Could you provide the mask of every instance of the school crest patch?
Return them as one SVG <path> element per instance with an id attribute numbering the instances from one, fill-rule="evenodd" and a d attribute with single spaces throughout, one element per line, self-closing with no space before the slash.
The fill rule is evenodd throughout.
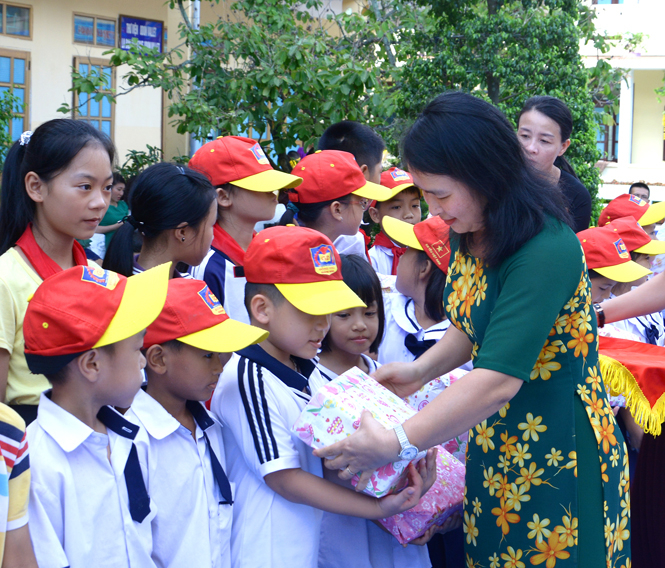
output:
<path id="1" fill-rule="evenodd" d="M 316 273 L 324 275 L 329 275 L 337 272 L 338 268 L 336 264 L 335 256 L 333 247 L 331 245 L 323 244 L 310 249 L 315 271 Z"/>
<path id="2" fill-rule="evenodd" d="M 440 240 L 432 244 L 426 244 L 427 252 L 429 253 L 430 257 L 434 259 L 438 266 L 443 266 L 447 267 L 449 263 L 450 257 L 450 249 L 448 245 L 441 240 Z"/>
<path id="3" fill-rule="evenodd" d="M 250 148 L 250 150 L 258 162 L 260 164 L 265 165 L 269 165 L 269 161 L 262 148 L 259 143 L 257 143 Z"/>
<path id="4" fill-rule="evenodd" d="M 629 201 L 636 204 L 640 206 L 644 206 L 648 204 L 645 201 L 638 197 L 630 193 L 629 197 Z"/>
<path id="5" fill-rule="evenodd" d="M 617 252 L 621 258 L 630 258 L 630 255 L 622 239 L 618 239 L 618 240 L 614 242 L 614 245 L 617 251 Z"/>
<path id="6" fill-rule="evenodd" d="M 105 270 L 100 267 L 94 267 L 84 266 L 81 280 L 85 282 L 89 282 L 110 290 L 114 290 L 120 280 L 116 273 Z"/>
<path id="7" fill-rule="evenodd" d="M 408 182 L 410 181 L 409 175 L 405 171 L 398 168 L 393 169 L 395 170 L 390 171 L 390 174 L 393 180 L 397 182 L 401 181 Z"/>
<path id="8" fill-rule="evenodd" d="M 225 310 L 215 295 L 211 291 L 208 286 L 204 286 L 198 293 L 198 294 L 210 309 L 214 315 L 218 315 L 225 314 Z"/>

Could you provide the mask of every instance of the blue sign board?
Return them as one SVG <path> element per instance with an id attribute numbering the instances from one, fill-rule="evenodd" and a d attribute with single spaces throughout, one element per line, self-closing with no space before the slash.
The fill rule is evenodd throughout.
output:
<path id="1" fill-rule="evenodd" d="M 121 28 L 121 40 L 120 47 L 125 50 L 130 49 L 134 39 L 136 39 L 139 45 L 151 48 L 157 48 L 161 54 L 163 48 L 163 23 L 155 21 L 141 19 L 124 16 L 120 16 Z"/>

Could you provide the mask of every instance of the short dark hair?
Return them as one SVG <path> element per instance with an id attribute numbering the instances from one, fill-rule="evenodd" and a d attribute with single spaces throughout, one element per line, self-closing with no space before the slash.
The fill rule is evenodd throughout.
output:
<path id="1" fill-rule="evenodd" d="M 81 355 L 82 355 L 88 352 L 86 351 L 79 354 L 57 371 L 51 373 L 47 373 L 44 375 L 52 385 L 64 383 L 69 375 L 72 366 Z M 112 344 L 96 348 L 100 350 L 105 351 L 110 355 L 113 355 L 115 351 L 115 344 Z"/>
<path id="2" fill-rule="evenodd" d="M 296 221 L 309 228 L 314 228 L 324 210 L 336 201 L 346 205 L 350 203 L 352 193 L 332 200 L 315 203 L 295 203 L 291 202 L 287 205 L 287 209 L 280 219 L 279 225 L 285 226 L 291 224 L 298 224 Z M 297 214 L 297 220 L 294 218 Z"/>
<path id="3" fill-rule="evenodd" d="M 368 126 L 354 121 L 342 121 L 332 125 L 326 129 L 319 140 L 318 145 L 318 150 L 337 150 L 351 153 L 354 157 L 359 166 L 366 165 L 373 168 L 382 161 L 385 144 L 382 138 L 372 129 Z"/>
<path id="4" fill-rule="evenodd" d="M 267 296 L 276 306 L 287 300 L 279 290 L 278 290 L 275 284 L 260 284 L 247 282 L 245 286 L 245 300 L 244 300 L 246 309 L 251 319 L 252 315 L 251 310 L 251 302 L 254 296 L 259 294 Z"/>
<path id="5" fill-rule="evenodd" d="M 432 266 L 432 270 L 426 286 L 424 310 L 428 317 L 437 322 L 443 321 L 446 318 L 443 301 L 443 295 L 446 284 L 447 273 L 436 266 L 425 252 L 418 250 L 417 261 L 420 267 L 429 262 Z"/>
<path id="6" fill-rule="evenodd" d="M 351 254 L 347 255 L 340 255 L 342 268 L 342 275 L 344 283 L 355 292 L 366 305 L 370 306 L 373 302 L 377 302 L 377 312 L 379 324 L 377 335 L 369 349 L 370 352 L 377 352 L 383 338 L 385 323 L 385 313 L 381 285 L 379 278 L 369 262 L 365 259 L 357 255 Z M 328 339 L 328 334 L 322 341 L 322 351 L 330 351 Z"/>
<path id="7" fill-rule="evenodd" d="M 116 185 L 120 183 L 126 185 L 126 181 L 123 175 L 118 171 L 113 171 L 113 176 L 112 185 Z"/>
<path id="8" fill-rule="evenodd" d="M 513 127 L 499 110 L 483 100 L 463 92 L 448 92 L 437 97 L 428 104 L 406 135 L 403 142 L 403 156 L 411 171 L 448 176 L 465 185 L 476 199 L 486 201 L 484 212 L 484 262 L 489 266 L 497 266 L 540 232 L 551 217 L 571 225 L 571 219 L 566 209 L 562 192 L 528 163 Z M 461 253 L 467 254 L 473 241 L 473 234 L 456 234 L 451 230 L 451 241 L 458 240 Z"/>
<path id="9" fill-rule="evenodd" d="M 588 269 L 588 275 L 590 280 L 601 278 L 603 277 L 601 274 L 596 271 L 592 269 Z"/>
<path id="10" fill-rule="evenodd" d="M 632 193 L 633 188 L 641 188 L 646 189 L 647 193 L 647 194 L 650 198 L 650 189 L 648 185 L 646 183 L 642 182 L 636 182 L 631 185 L 628 192 L 629 194 L 633 194 Z"/>

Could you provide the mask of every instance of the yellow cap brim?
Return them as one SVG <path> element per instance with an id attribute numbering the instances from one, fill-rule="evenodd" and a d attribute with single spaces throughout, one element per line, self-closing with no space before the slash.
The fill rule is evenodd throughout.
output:
<path id="1" fill-rule="evenodd" d="M 231 182 L 234 185 L 251 191 L 262 192 L 271 192 L 283 189 L 291 189 L 297 187 L 303 182 L 303 178 L 282 172 L 277 170 L 272 169 Z"/>
<path id="2" fill-rule="evenodd" d="M 637 280 L 652 273 L 653 272 L 633 261 L 628 261 L 628 262 L 612 266 L 597 268 L 593 268 L 594 271 L 605 277 L 615 281 L 624 283 L 636 281 Z"/>
<path id="3" fill-rule="evenodd" d="M 386 234 L 394 241 L 402 245 L 420 250 L 424 250 L 417 238 L 414 229 L 414 225 L 385 215 L 381 221 L 382 227 Z"/>
<path id="4" fill-rule="evenodd" d="M 665 241 L 660 241 L 653 238 L 649 243 L 637 249 L 634 249 L 634 252 L 651 255 L 664 254 L 665 252 Z"/>
<path id="5" fill-rule="evenodd" d="M 414 184 L 410 182 L 402 184 L 392 188 L 387 188 L 390 193 L 389 197 L 383 200 L 376 200 L 379 201 L 387 201 L 394 198 L 398 194 L 406 189 L 411 188 L 411 187 L 416 188 Z M 384 187 L 386 186 L 381 186 Z"/>
<path id="6" fill-rule="evenodd" d="M 212 327 L 176 339 L 181 342 L 203 350 L 218 353 L 228 353 L 240 350 L 254 344 L 259 343 L 268 337 L 269 333 L 257 327 L 253 326 L 232 319 L 228 319 Z"/>
<path id="7" fill-rule="evenodd" d="M 367 182 L 364 186 L 352 192 L 355 195 L 372 200 L 383 201 L 390 199 L 391 193 L 390 189 L 380 185 L 371 182 Z"/>
<path id="8" fill-rule="evenodd" d="M 366 307 L 366 304 L 341 280 L 331 280 L 321 282 L 284 284 L 276 284 L 277 288 L 291 304 L 300 310 L 311 315 L 325 315 L 356 307 Z"/>
<path id="9" fill-rule="evenodd" d="M 645 226 L 660 222 L 665 218 L 665 202 L 659 202 L 657 203 L 651 204 L 645 213 L 638 221 L 641 226 Z"/>
<path id="10" fill-rule="evenodd" d="M 123 295 L 117 310 L 107 329 L 99 340 L 93 347 L 97 348 L 119 342 L 136 334 L 149 326 L 160 314 L 165 303 L 172 263 L 168 262 L 128 278 Z"/>

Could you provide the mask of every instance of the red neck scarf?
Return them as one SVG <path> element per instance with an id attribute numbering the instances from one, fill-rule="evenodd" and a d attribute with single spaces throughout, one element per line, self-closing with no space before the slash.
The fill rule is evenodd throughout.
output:
<path id="1" fill-rule="evenodd" d="M 406 252 L 406 247 L 401 247 L 392 242 L 392 240 L 382 231 L 376 235 L 374 242 L 374 246 L 382 246 L 392 251 L 393 255 L 392 269 L 391 274 L 395 276 L 400 257 Z"/>
<path id="2" fill-rule="evenodd" d="M 240 246 L 229 234 L 216 223 L 213 229 L 213 236 L 212 247 L 227 255 L 234 264 L 238 266 L 243 266 L 244 262 L 245 251 Z M 257 233 L 253 232 L 253 238 Z"/>
<path id="3" fill-rule="evenodd" d="M 64 270 L 58 264 L 47 255 L 35 240 L 32 228 L 32 224 L 29 224 L 21 237 L 17 240 L 16 245 L 20 247 L 25 256 L 38 274 L 43 280 Z M 73 246 L 73 256 L 75 265 L 87 266 L 87 258 L 83 247 L 74 239 Z"/>

